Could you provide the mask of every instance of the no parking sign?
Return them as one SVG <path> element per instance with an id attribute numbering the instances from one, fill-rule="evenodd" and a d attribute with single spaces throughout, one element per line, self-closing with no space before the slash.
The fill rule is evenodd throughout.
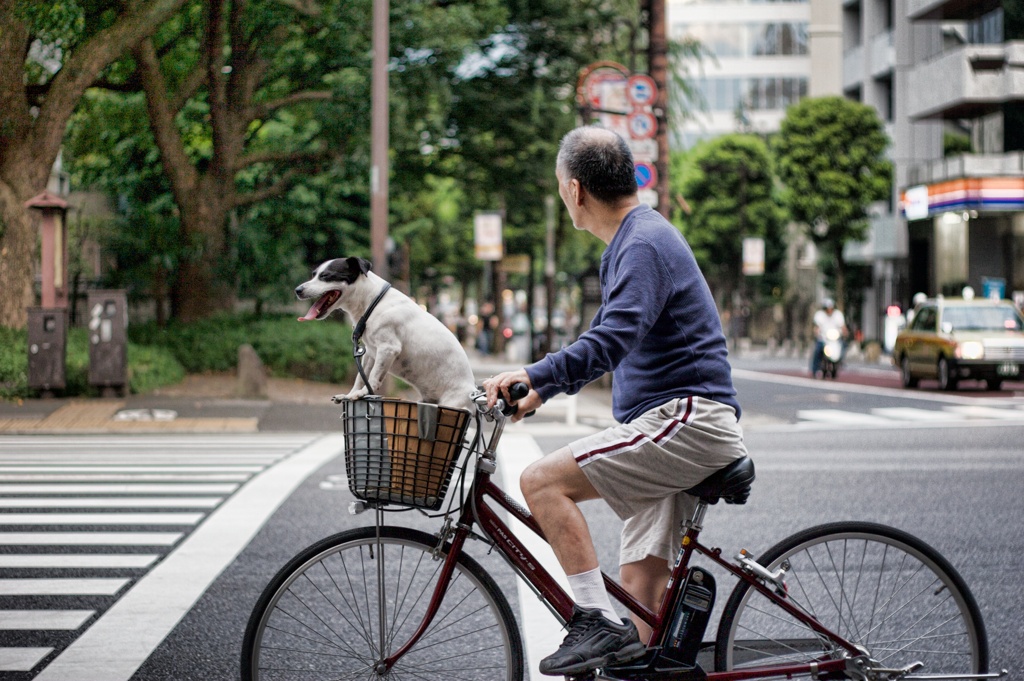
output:
<path id="1" fill-rule="evenodd" d="M 653 164 L 645 162 L 637 162 L 635 165 L 635 173 L 638 189 L 648 189 L 654 187 L 657 183 L 657 172 Z"/>

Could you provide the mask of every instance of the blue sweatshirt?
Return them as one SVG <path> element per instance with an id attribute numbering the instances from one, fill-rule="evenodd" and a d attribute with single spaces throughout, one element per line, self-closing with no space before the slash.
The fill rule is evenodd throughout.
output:
<path id="1" fill-rule="evenodd" d="M 734 407 L 739 418 L 740 411 L 732 381 L 725 340 L 713 297 L 690 249 L 678 230 L 653 209 L 641 204 L 626 216 L 602 257 L 600 269 L 602 303 L 589 328 L 574 343 L 525 368 L 533 386 L 544 401 L 561 392 L 573 394 L 608 371 L 613 371 L 613 415 L 619 422 L 628 423 L 645 412 L 677 397 L 700 396 Z"/>

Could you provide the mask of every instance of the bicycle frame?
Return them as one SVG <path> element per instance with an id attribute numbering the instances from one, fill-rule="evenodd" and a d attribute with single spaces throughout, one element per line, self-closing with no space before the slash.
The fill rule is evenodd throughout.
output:
<path id="1" fill-rule="evenodd" d="M 487 501 L 491 500 L 545 541 L 543 532 L 529 511 L 509 496 L 490 479 L 495 469 L 493 455 L 502 428 L 499 423 L 487 448 L 478 462 L 476 476 L 470 487 L 470 493 L 451 534 L 450 545 L 429 605 L 420 626 L 407 642 L 383 661 L 384 669 L 389 669 L 414 646 L 427 629 L 439 609 L 457 560 L 475 524 L 479 527 L 486 540 L 503 555 L 523 579 L 527 581 L 563 623 L 572 616 L 573 600 L 519 539 L 497 512 Z M 651 645 L 660 645 L 665 637 L 692 556 L 695 552 L 704 556 L 739 580 L 745 581 L 770 601 L 854 658 L 864 653 L 847 639 L 828 629 L 777 593 L 754 574 L 722 558 L 722 549 L 703 546 L 698 540 L 706 504 L 700 501 L 693 522 L 689 523 L 669 579 L 665 598 L 658 611 L 654 612 L 638 601 L 613 579 L 602 572 L 608 593 L 652 628 Z M 820 675 L 847 669 L 849 659 L 845 658 L 823 659 L 812 663 L 768 666 L 737 671 L 707 672 L 707 681 L 732 681 L 804 674 Z"/>

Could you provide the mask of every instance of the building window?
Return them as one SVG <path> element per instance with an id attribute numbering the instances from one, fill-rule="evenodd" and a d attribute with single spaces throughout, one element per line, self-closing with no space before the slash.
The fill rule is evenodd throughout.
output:
<path id="1" fill-rule="evenodd" d="M 1004 9 L 1000 7 L 979 17 L 967 23 L 967 39 L 970 44 L 999 44 L 1004 42 Z"/>
<path id="2" fill-rule="evenodd" d="M 682 23 L 675 24 L 672 29 L 673 36 L 679 38 L 691 38 L 699 41 L 718 58 L 738 58 L 764 56 L 799 56 L 808 54 L 808 24 L 804 22 L 777 22 L 779 23 L 724 24 L 697 24 L 689 25 Z"/>
<path id="3" fill-rule="evenodd" d="M 717 57 L 741 57 L 746 56 L 746 26 L 733 24 L 703 24 L 699 25 L 680 26 L 682 36 L 696 39 L 712 52 Z"/>
<path id="4" fill-rule="evenodd" d="M 775 23 L 751 26 L 755 38 L 752 52 L 754 56 L 806 55 L 808 47 L 807 23 Z"/>

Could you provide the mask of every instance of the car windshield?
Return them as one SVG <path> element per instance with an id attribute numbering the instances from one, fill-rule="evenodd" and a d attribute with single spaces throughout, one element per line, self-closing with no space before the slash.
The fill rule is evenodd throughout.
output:
<path id="1" fill-rule="evenodd" d="M 1003 330 L 1022 331 L 1022 320 L 1013 307 L 1007 306 L 949 306 L 943 310 L 943 325 L 950 324 L 954 330 L 969 331 L 984 331 Z"/>

